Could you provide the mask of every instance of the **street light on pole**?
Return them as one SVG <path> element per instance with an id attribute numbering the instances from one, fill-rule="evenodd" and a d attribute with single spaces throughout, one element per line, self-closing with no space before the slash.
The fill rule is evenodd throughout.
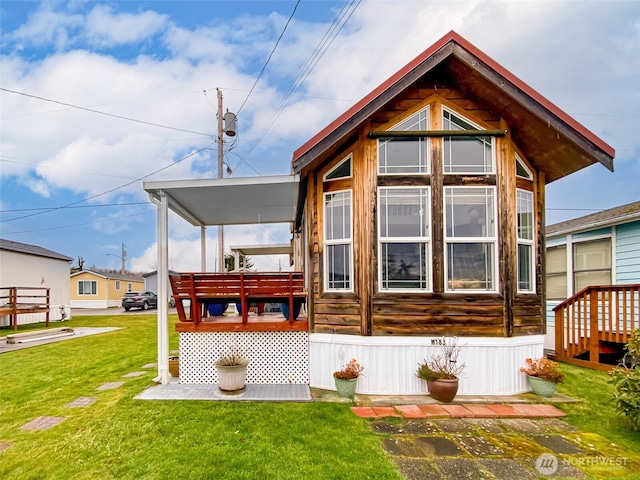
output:
<path id="1" fill-rule="evenodd" d="M 120 271 L 121 275 L 126 269 L 126 258 L 127 254 L 126 252 L 124 243 L 122 243 L 122 246 L 121 255 L 119 255 L 108 253 L 105 255 L 109 256 L 113 256 L 121 259 L 121 267 Z"/>

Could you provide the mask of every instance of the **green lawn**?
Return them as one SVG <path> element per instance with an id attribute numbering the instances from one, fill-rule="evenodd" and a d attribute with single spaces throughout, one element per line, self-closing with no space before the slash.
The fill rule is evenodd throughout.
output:
<path id="1" fill-rule="evenodd" d="M 10 447 L 0 452 L 0 478 L 5 479 L 228 479 L 401 479 L 395 467 L 382 450 L 378 437 L 371 432 L 368 421 L 356 417 L 345 403 L 254 403 L 207 401 L 141 401 L 132 398 L 151 384 L 157 370 L 149 368 L 142 377 L 122 378 L 126 373 L 143 370 L 142 366 L 156 361 L 156 316 L 152 314 L 76 317 L 60 326 L 116 326 L 122 330 L 0 354 L 0 443 L 11 443 Z M 640 434 L 626 430 L 609 399 L 610 386 L 605 373 L 561 365 L 567 379 L 559 388 L 559 392 L 583 399 L 580 403 L 558 405 L 570 415 L 565 419 L 584 431 L 586 440 L 595 433 L 618 446 L 614 450 L 629 452 L 629 457 L 639 459 Z M 68 417 L 61 424 L 44 431 L 20 430 L 21 426 L 39 416 Z M 81 396 L 98 397 L 92 406 L 71 409 L 65 405 Z M 114 390 L 96 391 L 96 386 L 115 381 L 126 381 L 123 386 Z M 177 335 L 171 326 L 171 349 L 177 349 Z M 12 333 L 7 329 L 1 329 L 0 336 Z M 598 449 L 607 452 L 608 441 Z M 640 479 L 639 474 L 626 479 Z"/>
<path id="2" fill-rule="evenodd" d="M 7 479 L 187 479 L 272 479 L 363 479 L 401 479 L 392 462 L 388 460 L 366 421 L 355 416 L 345 403 L 258 403 L 187 401 L 141 401 L 132 398 L 150 384 L 157 371 L 151 368 L 143 377 L 123 378 L 124 373 L 142 371 L 141 366 L 157 361 L 155 314 L 102 317 L 77 317 L 62 326 L 117 326 L 123 330 L 5 353 L 0 356 L 0 443 L 10 442 L 11 446 L 0 453 L 0 478 Z M 47 431 L 29 431 L 18 428 L 39 416 L 64 416 L 68 419 Z M 82 396 L 94 396 L 99 399 L 89 407 L 71 408 L 64 405 Z M 103 383 L 124 380 L 126 385 L 114 390 L 95 391 Z M 171 348 L 177 348 L 177 334 L 171 333 Z M 12 333 L 4 328 L 0 335 Z"/>

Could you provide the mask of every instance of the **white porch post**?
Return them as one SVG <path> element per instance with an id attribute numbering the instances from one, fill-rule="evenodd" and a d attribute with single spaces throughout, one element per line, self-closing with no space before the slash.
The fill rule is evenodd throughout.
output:
<path id="1" fill-rule="evenodd" d="M 206 228 L 205 226 L 201 226 L 201 272 L 205 272 L 207 271 L 206 262 Z"/>
<path id="2" fill-rule="evenodd" d="M 168 227 L 168 202 L 165 192 L 159 191 L 159 202 L 155 202 L 158 206 L 157 228 L 158 278 L 158 309 L 157 313 L 158 355 L 158 379 L 162 385 L 168 384 L 169 380 L 168 364 L 169 350 L 168 319 Z"/>

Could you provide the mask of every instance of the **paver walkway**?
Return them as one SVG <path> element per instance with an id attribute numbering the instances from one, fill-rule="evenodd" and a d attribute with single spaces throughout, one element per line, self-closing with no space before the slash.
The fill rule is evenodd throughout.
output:
<path id="1" fill-rule="evenodd" d="M 371 428 L 380 439 L 383 448 L 397 465 L 400 472 L 407 480 L 432 479 L 534 480 L 544 478 L 582 479 L 587 478 L 605 478 L 624 476 L 640 471 L 640 463 L 606 439 L 596 434 L 582 432 L 562 420 L 564 412 L 550 404 L 467 404 L 453 405 L 429 404 L 368 407 L 352 407 L 352 411 L 357 415 L 371 420 Z"/>

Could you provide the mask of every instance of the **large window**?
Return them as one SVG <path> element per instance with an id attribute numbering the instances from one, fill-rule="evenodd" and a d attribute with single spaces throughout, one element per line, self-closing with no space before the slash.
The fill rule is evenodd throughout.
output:
<path id="1" fill-rule="evenodd" d="M 493 137 L 462 136 L 460 137 L 454 136 L 444 137 L 443 165 L 445 174 L 489 174 L 494 173 L 493 148 Z M 445 109 L 443 111 L 443 130 L 480 130 L 480 127 L 474 125 L 449 111 Z"/>
<path id="2" fill-rule="evenodd" d="M 534 276 L 534 226 L 533 193 L 525 190 L 516 189 L 517 229 L 517 259 L 518 281 L 518 292 L 531 293 L 535 291 Z"/>
<path id="3" fill-rule="evenodd" d="M 97 281 L 90 281 L 84 280 L 86 281 L 78 281 L 78 295 L 97 295 Z"/>
<path id="4" fill-rule="evenodd" d="M 573 256 L 574 294 L 588 286 L 601 285 L 609 285 L 612 283 L 611 276 L 611 238 L 603 238 L 605 239 L 575 243 L 573 245 Z"/>
<path id="5" fill-rule="evenodd" d="M 558 246 L 550 247 L 546 249 L 546 295 L 548 300 L 563 300 L 567 298 L 567 249 L 566 245 L 560 245 Z"/>
<path id="6" fill-rule="evenodd" d="M 417 290 L 426 291 L 430 289 L 430 201 L 428 188 L 396 187 L 379 188 L 378 196 L 380 279 L 380 290 Z"/>
<path id="7" fill-rule="evenodd" d="M 496 291 L 496 255 L 497 241 L 495 187 L 445 187 L 445 243 L 446 253 L 445 258 L 447 275 L 446 284 L 447 291 L 473 290 L 478 291 Z"/>
<path id="8" fill-rule="evenodd" d="M 428 138 L 408 138 L 387 138 L 378 140 L 378 174 L 386 175 L 427 174 L 429 170 L 428 151 Z M 428 109 L 424 109 L 388 130 L 393 131 L 411 131 L 428 130 Z"/>
<path id="9" fill-rule="evenodd" d="M 353 273 L 352 250 L 352 220 L 351 190 L 346 191 L 330 192 L 324 194 L 324 226 L 325 256 L 325 289 L 330 290 L 351 290 Z"/>

